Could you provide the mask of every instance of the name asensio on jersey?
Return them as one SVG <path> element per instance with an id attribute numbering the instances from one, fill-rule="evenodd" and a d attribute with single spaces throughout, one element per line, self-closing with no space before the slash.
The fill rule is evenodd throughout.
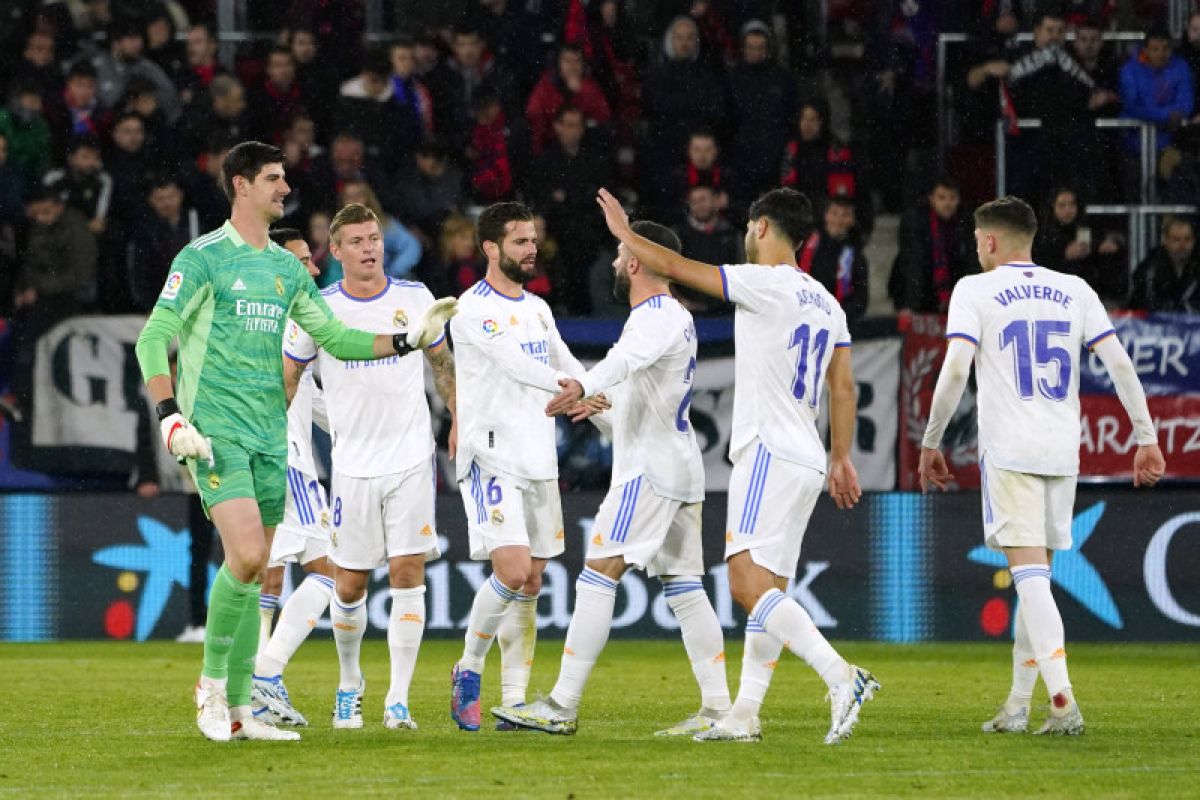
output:
<path id="1" fill-rule="evenodd" d="M 257 332 L 278 333 L 280 323 L 284 316 L 285 310 L 282 305 L 276 303 L 238 299 L 235 310 L 237 316 L 246 318 L 244 327 L 246 331 Z"/>

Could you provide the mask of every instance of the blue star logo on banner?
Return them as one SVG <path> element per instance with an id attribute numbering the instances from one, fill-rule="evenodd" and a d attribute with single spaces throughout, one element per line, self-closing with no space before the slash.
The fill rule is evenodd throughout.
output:
<path id="1" fill-rule="evenodd" d="M 154 629 L 176 583 L 185 590 L 189 587 L 190 535 L 187 527 L 177 531 L 150 517 L 138 516 L 138 528 L 143 540 L 143 545 L 121 545 L 104 548 L 93 554 L 93 561 L 100 565 L 123 571 L 127 570 L 145 573 L 141 597 L 137 610 L 136 641 L 144 641 Z M 210 564 L 210 574 L 214 571 Z"/>
<path id="2" fill-rule="evenodd" d="M 1088 611 L 1112 628 L 1120 630 L 1124 627 L 1121 615 L 1106 585 L 1096 569 L 1081 552 L 1081 548 L 1093 533 L 1106 508 L 1106 503 L 1102 501 L 1080 512 L 1072 521 L 1072 549 L 1055 552 L 1052 568 L 1052 581 L 1083 605 Z M 984 546 L 979 546 L 970 551 L 968 557 L 971 561 L 995 568 L 1007 568 L 1007 561 L 1003 553 L 991 550 Z"/>

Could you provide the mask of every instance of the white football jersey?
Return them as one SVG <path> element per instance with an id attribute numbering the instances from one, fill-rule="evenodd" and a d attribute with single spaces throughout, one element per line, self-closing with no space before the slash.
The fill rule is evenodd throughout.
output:
<path id="1" fill-rule="evenodd" d="M 953 289 L 947 321 L 947 338 L 962 338 L 977 345 L 975 358 L 980 456 L 992 465 L 1009 471 L 1062 476 L 1078 474 L 1081 427 L 1078 392 L 1081 350 L 1115 332 L 1097 294 L 1082 279 L 1027 263 L 1013 263 L 961 279 Z"/>
<path id="2" fill-rule="evenodd" d="M 595 365 L 582 380 L 586 397 L 603 391 L 613 403 L 612 409 L 596 418 L 598 422 L 610 417 L 613 451 L 612 486 L 619 486 L 644 474 L 658 496 L 694 503 L 704 500 L 704 475 L 701 454 L 689 417 L 697 355 L 696 332 L 691 314 L 670 295 L 655 295 L 634 306 L 618 340 L 602 361 Z"/>
<path id="3" fill-rule="evenodd" d="M 827 465 L 826 451 L 816 425 L 824 379 L 835 348 L 851 346 L 846 317 L 838 302 L 820 283 L 798 269 L 787 264 L 775 265 L 744 264 L 720 267 L 726 299 L 735 304 L 735 393 L 730 452 L 736 454 L 758 437 L 773 455 L 825 473 Z"/>
<path id="4" fill-rule="evenodd" d="M 494 473 L 503 473 L 530 480 L 548 480 L 558 478 L 555 421 L 544 413 L 546 404 L 560 389 L 557 381 L 562 373 L 578 378 L 584 374 L 583 366 L 571 355 L 557 330 L 553 316 L 545 301 L 527 291 L 514 298 L 498 291 L 483 279 L 461 295 L 456 316 L 451 319 L 450 328 L 455 351 L 458 437 L 457 480 L 466 479 L 474 460 Z"/>
<path id="5" fill-rule="evenodd" d="M 311 364 L 301 376 L 295 395 L 287 410 L 288 432 L 288 465 L 306 475 L 313 476 L 317 474 L 312 446 L 312 426 L 316 415 L 323 418 L 325 414 L 323 394 L 314 377 Z"/>
<path id="6" fill-rule="evenodd" d="M 333 470 L 349 477 L 372 478 L 401 472 L 431 457 L 434 447 L 430 414 L 425 391 L 423 352 L 374 360 L 342 361 L 334 358 L 293 322 L 289 321 L 284 347 L 286 355 L 300 362 L 318 358 L 332 444 Z M 404 333 L 435 301 L 423 283 L 389 279 L 386 287 L 373 298 L 355 298 L 345 292 L 340 281 L 320 292 L 336 317 L 350 327 L 380 334 Z"/>

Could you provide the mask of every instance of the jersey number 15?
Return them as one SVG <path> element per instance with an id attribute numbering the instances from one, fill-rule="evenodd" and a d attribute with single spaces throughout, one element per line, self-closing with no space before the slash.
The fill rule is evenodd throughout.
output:
<path id="1" fill-rule="evenodd" d="M 1057 373 L 1057 382 L 1052 383 L 1045 377 L 1037 377 L 1037 388 L 1040 394 L 1050 400 L 1059 402 L 1067 397 L 1072 371 L 1071 353 L 1065 348 L 1051 344 L 1051 336 L 1070 336 L 1070 322 L 1063 320 L 1040 320 L 1036 321 L 1014 320 L 1003 329 L 1000 336 L 1000 347 L 1002 351 L 1012 346 L 1016 387 L 1021 400 L 1034 400 L 1034 371 L 1035 361 L 1039 372 L 1043 366 L 1056 365 L 1050 372 L 1051 377 Z"/>

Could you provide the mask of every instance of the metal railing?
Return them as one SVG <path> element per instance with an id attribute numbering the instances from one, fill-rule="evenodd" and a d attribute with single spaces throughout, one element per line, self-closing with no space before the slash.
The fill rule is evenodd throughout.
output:
<path id="1" fill-rule="evenodd" d="M 1107 129 L 1123 128 L 1139 130 L 1139 194 L 1141 203 L 1146 204 L 1156 202 L 1157 129 L 1156 124 L 1138 120 L 1118 118 L 1102 118 L 1094 121 L 1096 128 Z M 1009 122 L 1002 118 L 995 123 L 996 197 L 1005 196 L 1007 185 L 1007 145 Z M 1022 131 L 1042 128 L 1041 119 L 1023 119 L 1017 119 L 1017 128 Z"/>
<path id="2" fill-rule="evenodd" d="M 1118 204 L 1108 205 L 1098 204 L 1085 206 L 1085 211 L 1090 216 L 1126 216 L 1128 223 L 1128 268 L 1131 275 L 1138 266 L 1158 243 L 1156 236 L 1158 230 L 1157 219 L 1168 215 L 1183 216 L 1194 216 L 1200 209 L 1196 205 Z"/>
<path id="3" fill-rule="evenodd" d="M 939 35 L 936 50 L 936 88 L 938 121 L 938 148 L 937 153 L 939 168 L 945 168 L 945 156 L 951 142 L 954 119 L 953 111 L 948 102 L 947 79 L 947 67 L 948 49 L 950 45 L 966 44 L 972 41 L 972 36 L 962 32 L 947 32 Z M 1144 40 L 1145 33 L 1134 31 L 1109 31 L 1102 33 L 1102 39 L 1106 42 L 1135 43 Z M 1033 38 L 1032 33 L 1024 32 L 1015 35 L 1014 39 L 1021 43 L 1031 42 Z M 1071 31 L 1066 34 L 1067 41 L 1074 41 L 1075 32 Z"/>

